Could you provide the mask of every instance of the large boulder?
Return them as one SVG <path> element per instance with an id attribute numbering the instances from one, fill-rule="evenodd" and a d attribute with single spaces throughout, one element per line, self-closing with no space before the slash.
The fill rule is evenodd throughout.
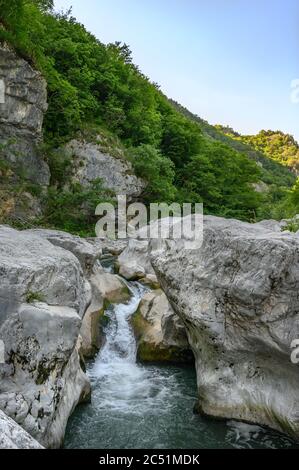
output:
<path id="1" fill-rule="evenodd" d="M 299 439 L 299 381 L 298 366 L 291 362 L 291 342 L 299 337 L 299 240 L 296 235 L 280 231 L 272 225 L 269 230 L 265 224 L 251 224 L 208 216 L 204 220 L 204 233 L 202 247 L 193 250 L 177 249 L 177 242 L 164 242 L 159 249 L 152 251 L 151 261 L 163 289 L 175 310 L 185 325 L 190 344 L 195 355 L 199 398 L 198 409 L 204 414 L 216 417 L 241 420 L 262 424 L 287 433 Z"/>
<path id="2" fill-rule="evenodd" d="M 4 345 L 4 363 L 0 363 L 0 408 L 46 447 L 59 447 L 62 442 L 68 418 L 76 405 L 81 401 L 88 399 L 90 391 L 89 381 L 81 369 L 78 348 L 78 339 L 83 316 L 91 300 L 90 284 L 86 281 L 78 259 L 71 253 L 31 233 L 21 232 L 5 227 L 0 227 L 0 338 Z"/>
<path id="3" fill-rule="evenodd" d="M 18 231 L 6 226 L 0 226 L 0 238 L 1 286 L 0 301 L 5 301 L 8 296 L 20 303 L 32 300 L 41 300 L 50 305 L 59 305 L 74 308 L 82 318 L 87 305 L 90 301 L 90 287 L 84 276 L 79 260 L 71 253 L 27 231 Z"/>
<path id="4" fill-rule="evenodd" d="M 147 276 L 148 274 L 153 275 L 155 274 L 149 259 L 148 245 L 148 240 L 140 240 L 131 238 L 133 239 L 129 239 L 128 243 L 126 247 L 119 256 L 117 262 L 119 270 L 119 274 L 128 280 L 134 280 L 143 278 Z"/>
<path id="5" fill-rule="evenodd" d="M 97 260 L 99 260 L 102 254 L 102 245 L 100 244 L 91 243 L 85 239 L 78 236 L 72 235 L 66 232 L 54 230 L 44 229 L 30 229 L 25 232 L 45 239 L 54 245 L 65 249 L 73 253 L 78 259 L 84 272 L 88 274 L 92 269 Z"/>
<path id="6" fill-rule="evenodd" d="M 103 268 L 96 267 L 94 275 L 92 276 L 92 280 L 93 284 L 97 286 L 97 288 L 103 299 L 111 303 L 122 303 L 130 299 L 130 292 L 128 288 L 123 279 L 116 275 L 105 271 Z"/>
<path id="7" fill-rule="evenodd" d="M 186 363 L 192 362 L 193 356 L 188 341 L 185 328 L 180 319 L 173 310 L 165 294 L 159 288 L 157 290 L 145 293 L 140 302 L 139 307 L 132 319 L 132 323 L 137 341 L 137 358 L 143 362 Z"/>
<path id="8" fill-rule="evenodd" d="M 42 449 L 43 447 L 13 420 L 6 415 L 0 410 L 0 449 Z"/>
<path id="9" fill-rule="evenodd" d="M 84 186 L 89 184 L 96 179 L 101 179 L 105 188 L 109 189 L 119 195 L 126 195 L 130 198 L 139 196 L 145 187 L 144 181 L 136 177 L 133 171 L 131 163 L 124 158 L 119 156 L 114 156 L 108 152 L 103 150 L 100 141 L 99 143 L 82 140 L 78 140 L 74 139 L 66 145 L 64 151 L 72 158 L 73 164 L 73 180 L 78 182 Z M 102 137 L 98 136 L 99 140 Z"/>
<path id="10" fill-rule="evenodd" d="M 2 147 L 2 154 L 12 167 L 16 171 L 20 173 L 34 183 L 44 186 L 49 185 L 50 174 L 48 166 L 43 159 L 39 149 L 42 139 L 42 129 L 43 117 L 47 107 L 47 99 L 46 82 L 39 72 L 33 69 L 30 64 L 18 56 L 12 49 L 4 45 L 0 45 L 0 87 L 4 89 L 4 99 L 0 101 L 0 143 Z"/>
<path id="11" fill-rule="evenodd" d="M 103 255 L 102 258 L 107 255 L 107 256 L 111 255 L 112 256 L 119 256 L 123 250 L 127 247 L 128 241 L 127 239 L 118 239 L 114 240 L 107 238 L 109 237 L 104 238 L 96 237 L 88 237 L 90 238 L 85 239 L 95 247 L 95 249 L 101 249 Z"/>

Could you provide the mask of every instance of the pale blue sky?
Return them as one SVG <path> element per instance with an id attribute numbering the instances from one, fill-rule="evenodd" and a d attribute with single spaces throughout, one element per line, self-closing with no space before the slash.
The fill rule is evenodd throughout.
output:
<path id="1" fill-rule="evenodd" d="M 213 124 L 218 123 L 231 125 L 234 129 L 242 133 L 255 133 L 262 129 L 279 129 L 293 134 L 299 142 L 299 103 L 295 104 L 291 102 L 291 81 L 299 78 L 299 0 L 55 0 L 56 9 L 73 7 L 73 15 L 104 43 L 119 41 L 125 42 L 131 47 L 134 61 L 151 80 L 157 82 L 165 93 Z"/>

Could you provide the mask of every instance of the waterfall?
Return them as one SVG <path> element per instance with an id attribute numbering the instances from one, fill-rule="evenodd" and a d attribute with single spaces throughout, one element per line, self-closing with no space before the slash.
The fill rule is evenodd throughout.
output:
<path id="1" fill-rule="evenodd" d="M 106 342 L 95 361 L 89 369 L 88 372 L 94 386 L 98 384 L 101 391 L 101 406 L 106 407 L 120 408 L 123 412 L 127 406 L 131 409 L 130 397 L 136 397 L 136 393 L 146 396 L 148 388 L 145 369 L 136 364 L 136 343 L 133 331 L 130 322 L 130 318 L 137 310 L 141 297 L 147 289 L 139 283 L 132 283 L 126 283 L 131 293 L 131 298 L 128 303 L 111 305 L 108 309 L 106 314 L 109 318 L 109 322 L 105 332 L 106 338 Z"/>
<path id="2" fill-rule="evenodd" d="M 130 322 L 131 316 L 137 311 L 141 297 L 149 289 L 137 282 L 126 282 L 132 296 L 127 303 L 110 305 L 104 313 L 109 319 L 105 332 L 106 342 L 94 360 L 88 365 L 87 370 L 92 386 L 92 399 L 91 404 L 82 405 L 76 409 L 69 421 L 65 441 L 65 448 L 126 449 L 142 448 L 147 449 L 170 449 L 244 447 L 290 447 L 293 443 L 286 437 L 260 427 L 235 422 L 221 423 L 205 420 L 192 412 L 197 395 L 195 371 L 192 367 L 159 366 L 155 365 L 141 365 L 136 362 L 136 342 Z"/>

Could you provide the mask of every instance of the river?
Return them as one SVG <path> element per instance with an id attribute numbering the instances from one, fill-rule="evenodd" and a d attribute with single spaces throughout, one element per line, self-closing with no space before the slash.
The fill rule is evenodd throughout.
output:
<path id="1" fill-rule="evenodd" d="M 196 379 L 194 367 L 186 367 L 143 365 L 136 363 L 136 343 L 130 324 L 130 317 L 136 310 L 145 288 L 141 284 L 130 282 L 129 287 L 133 295 L 128 303 L 109 306 L 106 312 L 110 319 L 105 331 L 106 343 L 97 356 L 86 368 L 92 384 L 92 400 L 90 404 L 79 405 L 69 421 L 64 444 L 64 448 L 123 449 L 144 448 L 151 449 L 256 448 L 283 448 L 295 446 L 291 440 L 281 434 L 253 425 L 231 421 L 222 422 L 205 419 L 193 413 L 193 407 L 196 400 Z"/>

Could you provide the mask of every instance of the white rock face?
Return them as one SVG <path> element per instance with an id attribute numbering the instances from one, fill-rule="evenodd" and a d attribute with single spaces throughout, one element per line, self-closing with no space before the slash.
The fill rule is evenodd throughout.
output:
<path id="1" fill-rule="evenodd" d="M 28 234 L 36 235 L 47 240 L 54 245 L 63 248 L 68 251 L 74 254 L 78 259 L 84 272 L 88 274 L 92 269 L 95 263 L 100 257 L 102 253 L 102 249 L 100 244 L 91 243 L 84 239 L 78 236 L 72 235 L 66 232 L 54 230 L 40 229 L 34 229 L 30 230 L 23 231 Z"/>
<path id="2" fill-rule="evenodd" d="M 79 261 L 72 253 L 52 244 L 32 233 L 21 232 L 1 226 L 0 233 L 0 338 L 5 344 L 5 362 L 0 365 L 0 408 L 10 416 L 45 447 L 59 447 L 62 442 L 68 417 L 78 402 L 88 399 L 90 391 L 89 381 L 80 367 L 78 349 L 78 338 L 83 316 L 91 300 L 91 288 L 85 278 Z"/>
<path id="3" fill-rule="evenodd" d="M 75 181 L 79 181 L 83 185 L 88 185 L 94 180 L 99 178 L 103 181 L 103 185 L 107 188 L 112 190 L 118 195 L 126 195 L 129 197 L 136 197 L 140 195 L 146 184 L 134 174 L 131 163 L 123 159 L 114 157 L 102 151 L 99 144 L 84 141 L 73 140 L 65 146 L 66 152 L 72 157 L 74 165 L 74 172 L 73 177 Z"/>
<path id="4" fill-rule="evenodd" d="M 0 301 L 4 301 L 6 296 L 21 303 L 26 301 L 26 297 L 35 294 L 49 305 L 61 305 L 75 309 L 82 318 L 90 298 L 90 288 L 87 284 L 78 259 L 71 253 L 42 239 L 29 233 L 18 231 L 5 226 L 0 226 L 0 234 L 1 286 Z"/>
<path id="5" fill-rule="evenodd" d="M 14 421 L 6 415 L 0 410 L 0 449 L 42 449 L 43 447 L 24 430 Z"/>
<path id="6" fill-rule="evenodd" d="M 42 185 L 48 185 L 50 176 L 49 169 L 39 152 L 38 147 L 42 139 L 42 126 L 44 114 L 47 108 L 47 99 L 46 82 L 43 78 L 40 73 L 33 69 L 27 62 L 16 55 L 15 52 L 6 46 L 0 46 L 0 80 L 3 88 L 4 83 L 4 95 L 0 102 L 0 142 L 4 147 L 4 156 L 11 163 L 15 169 L 21 170 L 27 177 L 35 183 Z"/>
<path id="7" fill-rule="evenodd" d="M 141 301 L 136 315 L 141 316 L 141 321 L 136 322 L 136 316 L 133 325 L 137 339 L 137 356 L 142 361 L 173 362 L 171 363 L 187 362 L 191 362 L 193 358 L 188 341 L 184 325 L 178 316 L 173 310 L 165 294 L 159 289 L 145 293 Z"/>
<path id="8" fill-rule="evenodd" d="M 199 403 L 199 410 L 207 415 L 248 421 L 270 426 L 299 438 L 299 368 L 291 362 L 291 342 L 299 337 L 299 240 L 296 235 L 279 231 L 279 227 L 269 229 L 263 224 L 250 224 L 208 216 L 204 220 L 204 240 L 201 248 L 194 250 L 177 250 L 175 242 L 165 243 L 161 249 L 152 252 L 151 260 L 162 287 L 173 307 L 184 323 L 196 361 Z"/>
<path id="9" fill-rule="evenodd" d="M 148 250 L 148 241 L 146 240 L 130 239 L 127 246 L 118 258 L 119 274 L 128 280 L 140 279 L 145 277 L 148 273 L 154 275 L 154 271 L 150 262 Z"/>

